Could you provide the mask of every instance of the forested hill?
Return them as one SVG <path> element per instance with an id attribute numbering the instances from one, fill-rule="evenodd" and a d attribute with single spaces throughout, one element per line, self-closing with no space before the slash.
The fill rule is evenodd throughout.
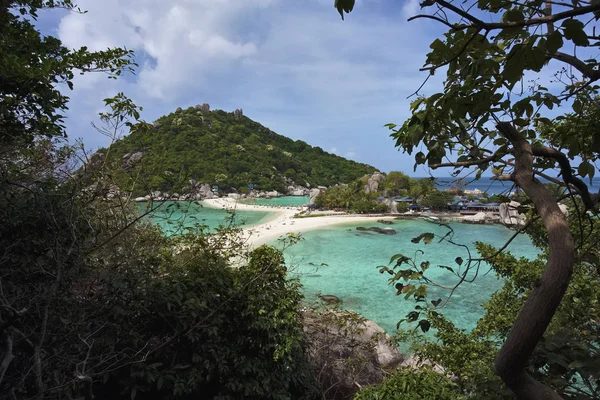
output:
<path id="1" fill-rule="evenodd" d="M 183 110 L 179 108 L 175 112 L 160 118 L 154 123 L 154 129 L 149 132 L 133 132 L 115 143 L 111 149 L 111 159 L 118 160 L 122 165 L 117 174 L 118 181 L 123 182 L 132 178 L 143 182 L 136 191 L 147 189 L 167 191 L 178 191 L 191 179 L 208 184 L 217 184 L 225 190 L 247 188 L 247 184 L 254 184 L 256 189 L 284 191 L 291 181 L 302 186 L 327 186 L 348 182 L 377 170 L 374 167 L 325 152 L 320 147 L 313 147 L 300 140 L 296 141 L 276 133 L 243 115 L 241 110 L 227 112 L 220 110 L 210 111 L 207 103 Z"/>

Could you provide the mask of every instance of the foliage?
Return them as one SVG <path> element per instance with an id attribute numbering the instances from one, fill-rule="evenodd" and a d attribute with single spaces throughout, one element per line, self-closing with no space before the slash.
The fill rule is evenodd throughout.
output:
<path id="1" fill-rule="evenodd" d="M 390 284 L 394 285 L 397 293 L 416 300 L 417 306 L 402 321 L 416 324 L 423 332 L 433 328 L 436 340 L 429 340 L 419 337 L 414 346 L 418 355 L 441 365 L 449 372 L 458 377 L 457 383 L 464 394 L 475 398 L 498 399 L 509 399 L 514 397 L 494 373 L 492 366 L 498 347 L 504 342 L 512 327 L 515 315 L 521 308 L 533 289 L 539 285 L 539 277 L 545 266 L 548 248 L 547 234 L 542 224 L 534 221 L 529 231 L 533 241 L 544 251 L 539 259 L 531 261 L 524 258 L 518 258 L 483 243 L 476 243 L 481 256 L 480 260 L 488 260 L 492 269 L 503 282 L 503 286 L 484 305 L 486 312 L 472 332 L 466 332 L 459 329 L 449 320 L 443 316 L 442 299 L 427 301 L 427 285 L 433 281 L 426 277 L 431 264 L 427 261 L 419 262 L 402 255 L 396 255 L 390 261 L 396 265 L 392 268 L 380 267 L 381 273 L 390 272 Z M 582 250 L 577 261 L 572 281 L 557 312 L 532 356 L 527 368 L 532 376 L 556 390 L 563 397 L 569 399 L 600 399 L 598 355 L 599 355 L 598 338 L 600 334 L 600 303 L 597 295 L 600 291 L 600 282 L 597 277 L 598 255 L 596 244 L 600 238 L 600 230 L 597 225 L 589 225 L 575 237 Z M 569 220 L 573 230 L 579 226 L 579 217 L 573 204 L 570 209 Z M 433 243 L 434 234 L 425 233 L 412 240 Z M 459 268 L 471 264 L 475 268 L 477 260 L 456 259 Z M 439 266 L 454 274 L 458 272 L 455 266 Z M 409 267 L 400 270 L 400 265 Z"/>
<path id="2" fill-rule="evenodd" d="M 399 213 L 404 213 L 408 211 L 409 211 L 408 204 L 405 202 L 397 202 L 396 208 Z"/>
<path id="3" fill-rule="evenodd" d="M 407 175 L 399 171 L 392 171 L 385 175 L 385 179 L 381 183 L 382 189 L 386 192 L 388 196 L 392 196 L 396 197 L 401 196 L 407 196 L 411 188 L 411 187 L 415 185 L 416 179 L 411 178 Z"/>
<path id="4" fill-rule="evenodd" d="M 0 24 L 2 32 L 0 43 L 0 91 L 0 143 L 4 144 L 17 139 L 30 142 L 36 137 L 56 137 L 65 135 L 62 112 L 66 111 L 69 98 L 60 91 L 59 85 L 65 85 L 73 90 L 73 80 L 77 70 L 82 74 L 101 71 L 107 72 L 109 78 L 114 78 L 126 71 L 133 71 L 132 51 L 118 48 L 92 52 L 85 47 L 73 50 L 67 49 L 57 38 L 50 36 L 43 36 L 36 30 L 34 23 L 40 10 L 56 8 L 63 8 L 74 12 L 79 11 L 70 0 L 60 1 L 12 0 L 3 2 L 0 6 Z"/>
<path id="5" fill-rule="evenodd" d="M 448 204 L 453 200 L 454 196 L 449 193 L 437 190 L 433 190 L 422 200 L 420 204 L 425 207 L 427 207 L 436 210 L 445 210 L 448 208 Z"/>
<path id="6" fill-rule="evenodd" d="M 244 116 L 237 118 L 231 113 L 219 110 L 206 112 L 191 107 L 159 118 L 154 129 L 133 132 L 115 143 L 111 149 L 110 161 L 115 167 L 117 184 L 128 187 L 135 180 L 137 185 L 134 191 L 136 195 L 145 195 L 150 190 L 157 190 L 180 193 L 190 179 L 209 184 L 217 183 L 225 190 L 246 188 L 248 183 L 253 183 L 256 190 L 276 190 L 287 193 L 287 187 L 292 181 L 303 186 L 328 186 L 351 181 L 366 174 L 375 172 L 375 168 L 328 153 L 317 147 L 313 147 L 300 140 L 295 141 L 280 135 Z M 124 155 L 133 152 L 144 152 L 140 163 L 130 168 L 117 169 Z M 101 148 L 100 153 L 107 152 Z"/>
<path id="7" fill-rule="evenodd" d="M 58 185 L 55 173 L 56 163 L 73 154 L 68 150 L 60 160 L 60 152 L 50 146 L 20 153 L 14 162 L 5 157 L 2 171 L 0 243 L 5 249 L 0 267 L 2 275 L 2 355 L 14 358 L 1 366 L 0 393 L 13 393 L 18 397 L 75 398 L 81 391 L 89 398 L 145 398 L 176 399 L 201 396 L 216 398 L 310 398 L 315 395 L 317 386 L 306 358 L 302 325 L 298 312 L 301 298 L 298 282 L 287 277 L 282 253 L 268 246 L 255 249 L 240 268 L 229 268 L 229 258 L 245 259 L 245 251 L 235 229 L 225 229 L 210 237 L 200 225 L 183 235 L 166 237 L 150 225 L 135 224 L 137 217 L 130 203 L 123 203 L 121 199 L 83 190 L 79 183 L 90 180 L 81 175 L 71 176 Z M 97 180 L 108 179 L 98 173 Z"/>
<path id="8" fill-rule="evenodd" d="M 434 169 L 444 167 L 453 168 L 455 176 L 465 171 L 474 174 L 477 180 L 487 169 L 500 179 L 512 181 L 525 192 L 532 205 L 531 218 L 540 218 L 548 232 L 546 264 L 537 270 L 537 276 L 531 288 L 520 287 L 522 307 L 510 309 L 516 316 L 494 361 L 494 370 L 517 397 L 525 399 L 557 399 L 568 394 L 560 383 L 544 378 L 554 374 L 554 370 L 544 371 L 545 364 L 537 364 L 538 351 L 544 344 L 543 334 L 552 335 L 552 319 L 562 311 L 561 301 L 569 302 L 568 284 L 578 269 L 580 247 L 574 237 L 585 230 L 584 220 L 593 226 L 598 215 L 597 196 L 591 196 L 583 178 L 594 176 L 596 151 L 594 111 L 597 107 L 600 73 L 595 49 L 600 43 L 600 37 L 596 34 L 600 13 L 600 3 L 596 1 L 565 3 L 543 1 L 501 2 L 493 0 L 467 1 L 461 4 L 444 0 L 429 0 L 421 3 L 422 12 L 408 20 L 435 21 L 448 30 L 432 42 L 423 69 L 432 75 L 441 70 L 445 70 L 444 91 L 426 96 L 418 96 L 411 104 L 411 117 L 400 126 L 388 124 L 397 146 L 410 154 L 414 152 L 415 166 L 424 165 Z M 582 204 L 571 211 L 577 215 L 576 225 L 568 224 L 557 203 L 554 193 L 535 179 L 535 175 L 549 177 L 568 191 L 572 204 Z M 529 81 L 529 74 L 543 72 L 554 78 Z M 594 354 L 594 348 L 586 347 L 582 353 Z M 568 353 L 578 348 L 572 341 L 568 348 Z M 577 168 L 572 168 L 571 160 L 578 162 Z M 574 331 L 568 338 L 578 338 Z M 596 217 L 590 221 L 588 211 Z"/>
<path id="9" fill-rule="evenodd" d="M 383 203 L 378 203 L 371 201 L 367 199 L 361 199 L 356 201 L 352 205 L 351 210 L 356 213 L 362 214 L 371 213 L 384 213 L 389 211 L 389 207 Z"/>
<path id="10" fill-rule="evenodd" d="M 451 380 L 444 376 L 431 370 L 425 369 L 419 370 L 403 369 L 389 375 L 384 382 L 380 384 L 365 388 L 356 394 L 354 400 L 458 400 L 466 398 L 458 394 L 457 387 Z"/>
<path id="11" fill-rule="evenodd" d="M 358 213 L 379 213 L 389 211 L 389 207 L 385 204 L 375 200 L 377 194 L 365 194 L 362 180 L 359 179 L 349 184 L 343 185 L 337 185 L 319 193 L 315 199 L 315 203 L 317 207 L 325 209 L 342 209 L 352 211 Z"/>

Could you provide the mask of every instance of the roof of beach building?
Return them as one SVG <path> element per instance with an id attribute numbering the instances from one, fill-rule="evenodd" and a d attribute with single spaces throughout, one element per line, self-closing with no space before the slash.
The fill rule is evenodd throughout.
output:
<path id="1" fill-rule="evenodd" d="M 394 198 L 394 201 L 401 202 L 414 202 L 414 198 L 410 197 L 403 197 L 401 198 Z"/>
<path id="2" fill-rule="evenodd" d="M 484 203 L 474 202 L 470 202 L 463 205 L 467 207 L 478 208 L 482 208 L 499 207 L 500 204 L 498 203 Z"/>

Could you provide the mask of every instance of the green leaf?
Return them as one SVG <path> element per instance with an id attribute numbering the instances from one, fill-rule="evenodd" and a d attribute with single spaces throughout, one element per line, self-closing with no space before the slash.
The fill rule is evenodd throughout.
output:
<path id="1" fill-rule="evenodd" d="M 568 19 L 562 22 L 562 26 L 564 29 L 564 37 L 572 41 L 575 45 L 580 46 L 589 46 L 589 41 L 587 35 L 584 30 L 584 23 L 576 19 Z"/>
<path id="2" fill-rule="evenodd" d="M 439 265 L 440 268 L 445 269 L 453 273 L 454 273 L 454 271 L 451 267 L 443 265 Z"/>
<path id="3" fill-rule="evenodd" d="M 436 300 L 432 300 L 431 302 L 435 307 L 439 306 L 439 305 L 442 301 L 442 299 L 440 298 Z"/>
<path id="4" fill-rule="evenodd" d="M 462 265 L 463 261 L 463 260 L 461 257 L 457 257 L 455 260 L 455 261 L 459 266 Z"/>
<path id="5" fill-rule="evenodd" d="M 336 7 L 338 11 L 339 12 L 342 19 L 343 21 L 344 19 L 344 12 L 349 13 L 353 10 L 355 4 L 355 0 L 335 0 L 334 5 L 335 9 Z"/>
<path id="6" fill-rule="evenodd" d="M 428 332 L 430 328 L 431 324 L 428 320 L 423 320 L 419 321 L 419 326 L 424 333 Z"/>
<path id="7" fill-rule="evenodd" d="M 595 174 L 595 169 L 593 165 L 587 161 L 583 161 L 578 167 L 578 172 L 581 177 L 589 176 L 590 180 L 591 181 Z"/>
<path id="8" fill-rule="evenodd" d="M 547 37 L 546 48 L 547 52 L 551 54 L 553 54 L 557 52 L 561 47 L 562 49 L 563 43 L 562 34 L 557 30 L 554 31 L 554 32 Z"/>
<path id="9" fill-rule="evenodd" d="M 396 264 L 397 265 L 399 265 L 405 262 L 410 260 L 410 258 L 405 256 L 405 255 L 399 253 L 391 257 L 389 264 L 390 262 L 390 264 L 395 261 L 398 260 Z"/>

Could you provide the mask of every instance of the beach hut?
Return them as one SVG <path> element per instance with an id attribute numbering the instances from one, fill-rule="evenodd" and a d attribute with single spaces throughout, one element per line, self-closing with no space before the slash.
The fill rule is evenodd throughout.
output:
<path id="1" fill-rule="evenodd" d="M 416 203 L 413 203 L 408 206 L 409 210 L 409 211 L 414 212 L 418 212 L 422 210 L 422 207 Z"/>

